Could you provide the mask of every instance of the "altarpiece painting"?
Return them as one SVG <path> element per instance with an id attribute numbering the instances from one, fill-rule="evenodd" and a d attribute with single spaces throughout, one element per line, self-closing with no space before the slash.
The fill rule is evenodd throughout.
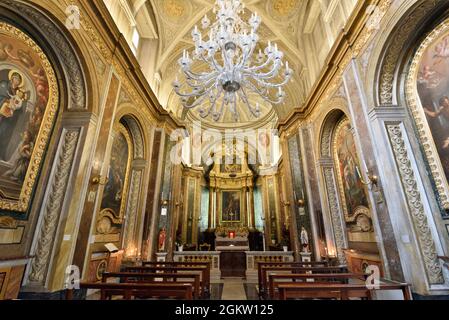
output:
<path id="1" fill-rule="evenodd" d="M 449 188 L 448 184 L 449 174 L 449 27 L 448 23 L 444 23 L 427 37 L 418 50 L 413 61 L 407 82 L 406 92 L 409 106 L 416 123 L 419 136 L 432 172 L 440 198 L 444 207 L 449 210 Z"/>
<path id="2" fill-rule="evenodd" d="M 345 118 L 338 124 L 335 134 L 333 147 L 335 163 L 338 173 L 338 181 L 341 197 L 341 201 L 344 213 L 348 234 L 349 241 L 358 242 L 375 242 L 375 238 L 372 220 L 365 188 L 361 181 L 361 171 L 356 149 L 355 141 L 351 125 L 349 119 Z"/>
<path id="3" fill-rule="evenodd" d="M 0 22 L 0 29 L 0 210 L 19 212 L 26 212 L 37 181 L 58 107 L 58 90 L 55 74 L 48 59 L 39 46 L 23 32 L 13 26 Z"/>
<path id="4" fill-rule="evenodd" d="M 115 134 L 112 146 L 111 156 L 108 170 L 107 181 L 104 188 L 101 206 L 100 218 L 97 224 L 97 233 L 104 234 L 115 233 L 120 232 L 121 225 L 125 214 L 126 208 L 127 191 L 129 186 L 129 174 L 132 155 L 132 146 L 131 139 L 127 130 L 123 125 L 119 125 L 114 130 Z"/>

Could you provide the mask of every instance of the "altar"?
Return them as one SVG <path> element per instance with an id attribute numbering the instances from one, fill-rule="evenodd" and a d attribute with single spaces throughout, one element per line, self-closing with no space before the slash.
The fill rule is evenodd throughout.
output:
<path id="1" fill-rule="evenodd" d="M 215 249 L 218 251 L 242 251 L 244 252 L 249 251 L 249 242 L 248 237 L 249 233 L 247 228 L 223 228 L 217 228 L 215 234 L 216 238 L 215 241 Z"/>

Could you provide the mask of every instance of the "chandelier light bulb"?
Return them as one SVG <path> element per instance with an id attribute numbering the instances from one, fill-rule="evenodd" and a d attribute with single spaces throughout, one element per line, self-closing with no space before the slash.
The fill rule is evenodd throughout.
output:
<path id="1" fill-rule="evenodd" d="M 246 105 L 250 113 L 255 119 L 261 115 L 261 106 L 258 102 L 253 108 L 249 98 L 258 97 L 273 105 L 281 104 L 285 99 L 285 93 L 283 88 L 290 80 L 294 73 L 287 60 L 284 71 L 283 64 L 284 53 L 280 51 L 277 43 L 273 44 L 269 40 L 266 49 L 256 51 L 259 40 L 257 30 L 263 21 L 257 12 L 252 13 L 248 23 L 239 16 L 244 13 L 245 7 L 241 0 L 217 0 L 213 12 L 216 17 L 215 22 L 211 22 L 206 14 L 201 21 L 201 26 L 204 31 L 209 28 L 208 38 L 204 38 L 196 24 L 191 33 L 195 48 L 191 58 L 188 50 L 184 50 L 179 62 L 185 81 L 181 82 L 177 77 L 173 84 L 174 91 L 180 96 L 181 102 L 185 108 L 191 109 L 199 107 L 199 115 L 203 118 L 211 116 L 214 121 L 218 121 L 223 117 L 225 110 L 229 110 L 234 117 L 235 122 L 239 120 L 238 103 Z M 201 72 L 195 72 L 191 69 L 194 64 L 202 67 L 194 69 L 204 70 L 207 66 L 207 71 Z M 277 94 L 271 95 L 271 89 L 277 89 Z"/>

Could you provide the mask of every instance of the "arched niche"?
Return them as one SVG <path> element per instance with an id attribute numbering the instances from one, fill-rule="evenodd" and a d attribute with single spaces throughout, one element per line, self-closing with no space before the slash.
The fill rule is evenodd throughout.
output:
<path id="1" fill-rule="evenodd" d="M 326 115 L 321 131 L 320 142 L 321 167 L 326 193 L 326 198 L 330 220 L 332 226 L 337 256 L 342 263 L 347 256 L 343 249 L 352 249 L 364 254 L 371 259 L 370 263 L 375 263 L 381 266 L 374 228 L 374 224 L 368 190 L 362 179 L 362 166 L 356 145 L 356 138 L 350 118 L 340 109 L 334 109 Z"/>
<path id="2" fill-rule="evenodd" d="M 113 242 L 120 248 L 124 249 L 125 257 L 133 257 L 138 255 L 142 247 L 143 216 L 146 202 L 146 183 L 149 169 L 148 148 L 148 131 L 143 129 L 143 118 L 132 105 L 121 105 L 118 109 L 112 135 L 112 147 L 109 158 L 108 180 L 103 189 L 102 198 L 102 204 L 97 217 L 95 230 L 102 242 Z M 110 197 L 120 193 L 120 199 L 119 203 Z M 115 241 L 106 241 L 111 239 Z"/>
<path id="3" fill-rule="evenodd" d="M 90 79 L 86 65 L 81 62 L 76 42 L 54 17 L 32 3 L 6 0 L 0 3 L 0 23 L 4 29 L 14 33 L 16 43 L 2 43 L 9 46 L 9 50 L 16 62 L 16 68 L 27 80 L 23 82 L 24 94 L 28 98 L 27 109 L 33 122 L 38 124 L 40 116 L 43 119 L 39 128 L 39 136 L 33 142 L 34 147 L 26 148 L 22 141 L 21 149 L 23 162 L 28 161 L 33 165 L 28 167 L 27 172 L 32 179 L 26 184 L 30 189 L 24 193 L 30 198 L 15 208 L 3 208 L 1 220 L 7 220 L 9 229 L 20 233 L 7 243 L 3 243 L 2 258 L 15 257 L 34 257 L 27 260 L 27 266 L 24 284 L 32 283 L 38 286 L 47 286 L 52 268 L 52 255 L 58 251 L 63 237 L 63 232 L 69 213 L 67 208 L 74 196 L 75 180 L 83 150 L 90 147 L 86 142 L 86 136 L 92 117 L 89 102 L 92 101 L 92 90 L 88 90 Z M 51 100 L 56 104 L 51 108 L 47 107 L 41 116 L 35 112 L 46 90 L 55 97 Z M 8 54 L 3 46 L 1 66 L 6 76 Z M 21 41 L 29 45 L 29 50 L 22 47 L 20 53 L 15 46 Z M 12 134 L 19 128 L 19 124 L 15 123 Z M 49 80 L 49 87 L 46 89 L 45 79 Z M 28 160 L 24 158 L 27 153 L 32 155 Z"/>
<path id="4" fill-rule="evenodd" d="M 341 263 L 345 263 L 346 259 L 343 249 L 346 248 L 348 243 L 346 235 L 337 184 L 337 180 L 335 172 L 334 163 L 332 159 L 332 140 L 338 121 L 345 117 L 345 113 L 340 109 L 334 109 L 325 116 L 320 133 L 319 145 L 321 172 L 325 190 L 327 207 L 327 215 L 325 216 L 329 223 L 326 223 L 326 230 L 328 251 L 330 255 L 336 255 Z"/>
<path id="5" fill-rule="evenodd" d="M 426 275 L 420 279 L 412 279 L 418 291 L 428 295 L 430 288 L 446 283 L 438 257 L 448 250 L 448 234 L 445 219 L 449 218 L 449 209 L 447 175 L 444 169 L 445 158 L 443 134 L 437 132 L 445 125 L 440 121 L 444 118 L 432 113 L 437 112 L 445 94 L 441 93 L 438 98 L 437 90 L 425 90 L 426 82 L 432 82 L 432 69 L 425 70 L 426 60 L 432 68 L 432 59 L 438 59 L 438 54 L 435 50 L 437 43 L 445 35 L 449 13 L 449 3 L 445 1 L 425 1 L 403 2 L 378 34 L 376 45 L 371 54 L 367 71 L 368 97 L 375 107 L 383 108 L 385 114 L 392 114 L 383 118 L 383 125 L 392 150 L 392 154 L 400 180 L 403 186 L 404 202 L 406 215 L 391 218 L 402 222 L 409 221 L 412 229 L 405 231 L 415 234 L 417 240 L 413 244 L 413 249 L 405 250 L 401 257 L 405 261 L 411 261 L 413 268 Z M 435 81 L 430 86 L 438 86 Z M 397 110 L 399 115 L 393 116 Z"/>

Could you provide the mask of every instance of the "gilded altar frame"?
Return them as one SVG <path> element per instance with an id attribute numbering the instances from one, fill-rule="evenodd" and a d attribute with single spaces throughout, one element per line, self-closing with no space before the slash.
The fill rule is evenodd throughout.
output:
<path id="1" fill-rule="evenodd" d="M 370 209 L 364 206 L 359 206 L 354 213 L 353 216 L 349 216 L 348 208 L 347 203 L 348 199 L 346 199 L 345 191 L 342 177 L 341 176 L 339 165 L 339 158 L 337 150 L 338 149 L 337 142 L 336 138 L 343 127 L 349 124 L 351 128 L 353 128 L 352 124 L 350 120 L 346 115 L 336 125 L 332 140 L 332 147 L 333 159 L 336 171 L 336 178 L 338 186 L 340 197 L 341 205 L 344 215 L 345 222 L 351 223 L 355 221 L 360 214 L 365 214 L 371 218 L 371 214 Z M 356 155 L 355 153 L 357 163 L 356 164 L 361 171 L 360 159 L 356 149 Z M 363 190 L 367 199 L 367 191 L 364 186 Z M 352 132 L 355 141 L 356 138 Z"/>
<path id="2" fill-rule="evenodd" d="M 406 80 L 405 90 L 406 96 L 406 101 L 416 125 L 419 140 L 422 145 L 424 152 L 424 156 L 428 163 L 432 177 L 435 183 L 436 189 L 442 205 L 445 210 L 449 210 L 449 186 L 433 137 L 432 133 L 430 128 L 419 96 L 417 83 L 420 69 L 421 62 L 426 51 L 431 45 L 449 30 L 449 19 L 447 19 L 432 31 L 421 44 L 415 54 L 412 60 Z"/>
<path id="3" fill-rule="evenodd" d="M 4 34 L 21 41 L 25 43 L 31 51 L 35 53 L 39 58 L 47 78 L 49 90 L 48 100 L 33 150 L 22 187 L 18 199 L 14 199 L 0 198 L 0 210 L 24 213 L 28 211 L 33 192 L 35 188 L 45 155 L 46 150 L 48 145 L 58 109 L 59 99 L 59 93 L 56 75 L 54 70 L 49 60 L 41 48 L 27 35 L 16 27 L 4 22 L 0 22 L 0 34 Z"/>
<path id="4" fill-rule="evenodd" d="M 99 216 L 97 220 L 97 224 L 102 218 L 106 217 L 110 219 L 114 224 L 122 224 L 125 217 L 129 190 L 130 180 L 132 165 L 133 156 L 134 152 L 132 140 L 130 134 L 123 124 L 117 122 L 114 126 L 113 131 L 117 134 L 122 134 L 125 138 L 128 148 L 127 166 L 126 170 L 124 183 L 123 190 L 122 201 L 120 207 L 120 211 L 117 217 L 113 214 L 109 208 L 101 208 Z"/>
<path id="5" fill-rule="evenodd" d="M 219 199 L 218 208 L 220 208 L 220 212 L 219 219 L 220 225 L 225 224 L 232 224 L 230 223 L 237 224 L 241 224 L 243 221 L 243 214 L 246 214 L 242 212 L 244 198 L 243 200 L 242 191 L 243 190 L 236 190 L 226 189 L 224 190 L 220 190 L 219 195 Z M 239 203 L 240 219 L 238 220 L 224 220 L 223 218 L 223 214 L 222 210 L 223 206 L 223 193 L 238 193 L 239 195 Z"/>

